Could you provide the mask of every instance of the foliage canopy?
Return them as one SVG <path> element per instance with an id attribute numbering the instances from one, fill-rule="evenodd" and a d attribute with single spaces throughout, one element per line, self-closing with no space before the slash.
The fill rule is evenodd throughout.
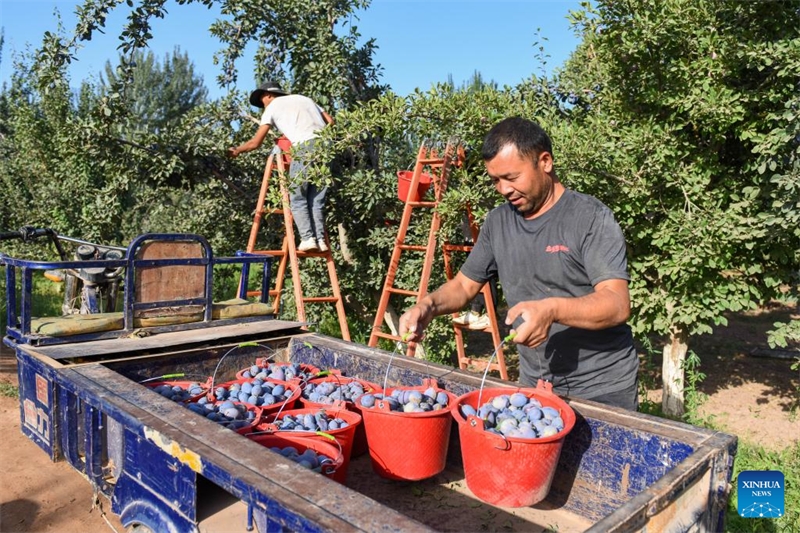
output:
<path id="1" fill-rule="evenodd" d="M 226 97 L 205 104 L 188 56 L 175 53 L 162 64 L 144 53 L 152 19 L 166 16 L 165 0 L 127 1 L 132 12 L 121 38 L 119 65 L 109 70 L 102 88 L 84 83 L 76 95 L 70 91 L 66 69 L 82 40 L 90 39 L 122 0 L 87 0 L 78 8 L 79 22 L 72 37 L 47 32 L 38 51 L 16 64 L 13 83 L 0 94 L 0 191 L 0 226 L 11 228 L 29 224 L 54 227 L 58 232 L 122 245 L 143 231 L 184 231 L 205 234 L 219 254 L 229 254 L 245 245 L 267 149 L 230 161 L 223 156 L 226 148 L 251 136 L 254 118 L 243 105 L 248 90 L 264 78 L 282 79 L 293 91 L 309 95 L 335 114 L 336 124 L 322 133 L 329 149 L 319 155 L 319 180 L 334 184 L 327 217 L 336 245 L 337 268 L 356 339 L 367 334 L 390 255 L 402 206 L 396 195 L 397 170 L 411 167 L 421 141 L 441 144 L 456 136 L 467 149 L 467 164 L 454 172 L 441 211 L 446 219 L 442 237 L 457 239 L 464 206 L 469 202 L 479 220 L 503 199 L 492 191 L 478 154 L 483 135 L 496 121 L 514 114 L 537 119 L 552 136 L 559 175 L 567 186 L 598 197 L 613 209 L 628 239 L 635 332 L 640 340 L 655 336 L 686 344 L 689 337 L 725 323 L 725 312 L 752 309 L 777 297 L 797 297 L 800 265 L 800 2 L 712 2 L 638 0 L 588 3 L 570 16 L 583 41 L 564 68 L 550 78 L 534 75 L 516 87 L 498 87 L 477 77 L 472 85 L 456 88 L 451 80 L 401 98 L 380 83 L 380 67 L 373 62 L 376 39 L 361 40 L 352 14 L 369 6 L 368 0 L 257 2 L 253 0 L 193 1 L 222 11 L 210 32 L 225 44 L 216 57 L 221 70 L 216 82 L 230 91 Z M 240 82 L 237 64 L 247 45 L 256 42 L 258 66 L 252 81 Z M 433 354 L 443 360 L 452 352 L 446 322 L 438 322 L 431 340 Z M 269 222 L 262 231 L 260 248 L 277 245 L 281 225 Z M 152 98 L 142 87 L 162 84 L 157 98 L 177 105 L 152 114 Z M 311 267 L 304 282 L 323 291 L 328 275 Z M 419 263 L 410 262 L 400 273 L 401 283 L 417 284 Z M 797 322 L 780 326 L 774 342 L 785 345 L 798 329 Z M 323 171 L 329 160 L 336 160 L 337 173 Z M 424 218 L 415 233 L 424 236 Z"/>

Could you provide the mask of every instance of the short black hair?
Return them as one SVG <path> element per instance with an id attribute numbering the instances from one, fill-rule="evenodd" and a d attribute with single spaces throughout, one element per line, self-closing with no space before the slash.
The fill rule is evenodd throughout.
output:
<path id="1" fill-rule="evenodd" d="M 511 144 L 516 147 L 521 156 L 533 159 L 543 152 L 548 152 L 552 155 L 552 144 L 548 135 L 538 123 L 516 116 L 504 119 L 491 128 L 484 138 L 481 154 L 484 161 L 488 161 L 494 158 L 506 145 Z"/>

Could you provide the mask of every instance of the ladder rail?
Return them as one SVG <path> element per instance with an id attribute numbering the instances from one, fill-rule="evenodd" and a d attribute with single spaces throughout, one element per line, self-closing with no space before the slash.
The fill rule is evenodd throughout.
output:
<path id="1" fill-rule="evenodd" d="M 405 199 L 403 211 L 368 344 L 375 348 L 379 339 L 402 340 L 398 335 L 381 331 L 391 295 L 416 296 L 417 304 L 427 295 L 437 246 L 437 239 L 442 220 L 437 208 L 447 188 L 451 167 L 459 165 L 464 156 L 463 146 L 450 139 L 441 158 L 424 143 L 420 146 L 411 179 L 408 195 Z M 498 360 L 494 363 L 467 357 L 465 351 L 464 327 L 453 323 L 459 368 L 466 369 L 468 365 L 483 366 L 499 372 L 503 379 L 508 379 L 494 300 L 491 294 L 491 288 L 488 284 L 481 288 L 490 322 L 490 327 L 482 331 L 491 333 Z M 404 289 L 395 286 L 397 272 L 399 268 L 402 251 L 425 252 L 417 291 Z M 407 234 L 414 208 L 433 208 L 426 245 L 406 244 Z M 434 201 L 410 200 L 411 195 L 418 189 L 422 173 L 425 168 L 430 169 L 434 188 Z M 451 245 L 445 242 L 442 246 L 446 278 L 450 280 L 454 277 L 450 253 L 454 251 L 469 252 L 473 246 Z M 478 231 L 469 205 L 467 205 L 467 215 L 473 242 L 477 239 Z M 408 341 L 406 356 L 415 356 L 417 343 Z M 454 318 L 459 314 L 453 313 Z"/>
<path id="2" fill-rule="evenodd" d="M 499 372 L 501 379 L 508 380 L 508 375 L 504 350 L 501 344 L 500 326 L 497 319 L 496 306 L 488 282 L 480 289 L 484 299 L 485 310 L 490 322 L 489 333 L 491 333 L 493 345 L 496 349 L 496 363 L 473 358 L 467 356 L 463 328 L 455 323 L 452 324 L 456 341 L 456 349 L 459 367 L 461 370 L 467 369 L 470 364 L 484 370 L 487 365 L 493 370 Z M 472 250 L 472 245 L 453 245 L 445 243 L 443 247 L 445 274 L 448 280 L 454 279 L 454 274 L 451 256 L 452 252 L 468 252 Z M 478 238 L 474 224 L 470 225 L 474 239 Z M 456 318 L 460 313 L 453 313 L 451 317 Z"/>
<path id="3" fill-rule="evenodd" d="M 266 196 L 269 185 L 271 175 L 273 171 L 275 155 L 271 153 L 266 162 L 258 199 L 254 215 L 254 219 L 247 245 L 246 251 L 251 254 L 255 249 L 258 232 L 259 232 L 264 211 L 264 207 L 266 200 Z"/>
<path id="4" fill-rule="evenodd" d="M 376 347 L 378 338 L 375 332 L 381 329 L 389 303 L 389 297 L 393 290 L 402 252 L 414 207 L 411 202 L 406 201 L 404 207 L 389 264 L 371 334 L 368 345 L 372 347 Z M 420 164 L 427 152 L 423 143 L 418 152 L 417 159 L 408 191 L 416 191 L 419 184 L 424 165 Z"/>
<path id="5" fill-rule="evenodd" d="M 267 157 L 256 207 L 246 250 L 249 253 L 257 253 L 256 246 L 257 238 L 265 212 L 266 197 L 272 175 L 275 169 L 276 156 L 274 152 Z M 276 287 L 269 293 L 274 296 L 272 305 L 274 315 L 279 316 L 281 308 L 281 296 L 283 288 L 285 271 L 287 264 L 287 249 L 285 240 L 281 250 L 267 250 L 263 252 L 280 258 L 277 269 Z M 245 294 L 249 296 L 260 296 L 262 291 L 246 291 L 247 279 L 241 276 L 239 294 Z"/>
<path id="6" fill-rule="evenodd" d="M 399 336 L 385 334 L 381 330 L 391 294 L 404 294 L 408 296 L 416 296 L 417 303 L 426 296 L 433 266 L 433 259 L 436 251 L 437 237 L 441 224 L 441 218 L 436 209 L 446 189 L 449 169 L 452 164 L 454 149 L 449 141 L 444 156 L 440 157 L 423 142 L 419 148 L 409 187 L 409 193 L 405 199 L 403 213 L 388 268 L 368 345 L 372 347 L 376 346 L 379 338 L 401 340 Z M 417 292 L 395 287 L 396 275 L 399 268 L 400 259 L 402 251 L 424 251 L 425 253 Z M 427 241 L 424 247 L 405 243 L 414 208 L 434 208 Z M 430 168 L 433 180 L 435 201 L 431 202 L 409 200 L 413 191 L 417 191 L 422 173 L 426 168 Z M 417 342 L 409 342 L 406 353 L 409 357 L 415 355 Z"/>
<path id="7" fill-rule="evenodd" d="M 433 258 L 435 253 L 437 242 L 437 236 L 441 226 L 441 216 L 435 208 L 432 217 L 431 227 L 429 233 L 419 288 L 419 295 L 417 299 L 417 304 L 426 295 L 433 266 Z M 452 156 L 453 148 L 451 144 L 448 144 L 441 165 L 441 171 L 439 175 L 433 174 L 435 202 L 436 207 L 440 201 L 441 201 L 447 186 L 449 170 L 452 162 Z M 412 177 L 412 191 L 416 190 L 414 187 L 414 182 Z"/>

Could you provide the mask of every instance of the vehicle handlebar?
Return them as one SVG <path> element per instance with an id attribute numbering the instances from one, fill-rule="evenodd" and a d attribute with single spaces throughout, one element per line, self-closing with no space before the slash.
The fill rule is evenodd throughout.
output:
<path id="1" fill-rule="evenodd" d="M 25 242 L 44 236 L 56 236 L 55 231 L 49 228 L 35 228 L 31 226 L 23 226 L 18 231 L 4 232 L 0 232 L 0 240 L 7 240 L 15 238 L 18 238 Z"/>

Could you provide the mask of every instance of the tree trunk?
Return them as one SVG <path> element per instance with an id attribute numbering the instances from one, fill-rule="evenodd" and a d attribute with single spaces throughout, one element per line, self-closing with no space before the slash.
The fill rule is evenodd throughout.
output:
<path id="1" fill-rule="evenodd" d="M 340 249 L 344 260 L 348 265 L 353 265 L 353 258 L 348 245 L 348 234 L 346 229 L 343 224 L 339 223 L 337 227 L 339 238 Z"/>
<path id="2" fill-rule="evenodd" d="M 684 393 L 684 371 L 683 366 L 688 349 L 688 344 L 684 331 L 673 329 L 670 335 L 670 342 L 663 347 L 662 384 L 663 389 L 662 400 L 662 409 L 665 415 L 680 417 L 685 413 Z"/>

